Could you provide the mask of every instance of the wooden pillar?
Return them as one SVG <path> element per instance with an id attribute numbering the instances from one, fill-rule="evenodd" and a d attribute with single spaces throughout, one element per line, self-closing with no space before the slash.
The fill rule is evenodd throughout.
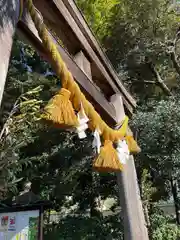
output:
<path id="1" fill-rule="evenodd" d="M 122 209 L 123 222 L 124 226 L 124 240 L 147 240 L 149 239 L 146 225 L 140 195 L 138 185 L 136 171 L 133 156 L 130 156 L 129 160 L 126 165 L 124 171 L 117 174 L 117 181 L 119 188 L 120 201 Z"/>
<path id="2" fill-rule="evenodd" d="M 126 165 L 124 171 L 117 174 L 117 181 L 119 188 L 120 200 L 122 211 L 123 220 L 124 228 L 124 240 L 149 240 L 144 216 L 139 190 L 133 156 L 130 156 L 129 160 Z M 116 94 L 111 97 L 111 103 L 114 107 L 116 112 L 116 119 L 117 123 L 122 121 L 125 115 L 123 103 L 121 95 Z M 79 67 L 84 71 L 87 76 L 91 79 L 90 70 L 90 64 L 87 59 L 80 51 L 74 58 Z"/>
<path id="3" fill-rule="evenodd" d="M 18 20 L 19 16 L 20 5 L 19 0 L 3 0 L 1 1 L 0 2 L 0 105 L 1 105 L 4 89 L 7 74 L 9 62 L 13 40 L 13 36 L 15 32 L 16 24 Z"/>
<path id="4" fill-rule="evenodd" d="M 123 218 L 124 232 L 124 240 L 147 240 L 149 239 L 146 225 L 143 210 L 139 189 L 134 161 L 133 156 L 130 156 L 129 160 L 125 166 L 124 171 L 117 173 L 117 184 L 118 182 L 120 201 L 122 214 Z M 117 122 L 121 122 L 125 116 L 122 99 L 120 95 L 113 95 L 111 99 L 111 103 L 112 103 L 116 110 L 117 118 Z"/>
<path id="5" fill-rule="evenodd" d="M 44 218 L 43 214 L 44 216 L 44 211 L 43 206 L 40 207 L 39 218 L 39 227 L 38 236 L 38 240 L 43 240 L 43 231 L 44 222 Z"/>

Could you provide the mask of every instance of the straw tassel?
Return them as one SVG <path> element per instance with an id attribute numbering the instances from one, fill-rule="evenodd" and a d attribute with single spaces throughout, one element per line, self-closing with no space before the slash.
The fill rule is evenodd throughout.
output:
<path id="1" fill-rule="evenodd" d="M 97 158 L 94 160 L 93 165 L 94 170 L 101 172 L 117 172 L 121 170 L 122 170 L 123 166 L 120 162 L 118 156 L 117 151 L 114 149 L 112 141 L 108 140 L 105 140 L 104 144 L 105 145 L 101 147 L 100 152 Z"/>
<path id="2" fill-rule="evenodd" d="M 75 127 L 78 125 L 78 121 L 73 108 L 72 104 L 69 99 L 70 99 L 70 94 L 71 94 L 67 89 L 61 88 L 59 92 L 51 99 L 45 108 L 45 111 L 42 117 L 44 119 L 51 122 L 57 127 L 64 128 L 68 128 Z"/>
<path id="3" fill-rule="evenodd" d="M 129 150 L 131 154 L 136 154 L 140 152 L 141 152 L 141 150 L 137 143 L 134 139 L 133 136 L 126 136 L 125 139 L 128 145 Z"/>

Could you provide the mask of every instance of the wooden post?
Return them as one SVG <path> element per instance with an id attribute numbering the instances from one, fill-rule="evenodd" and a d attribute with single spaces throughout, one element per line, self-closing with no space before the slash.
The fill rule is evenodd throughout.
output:
<path id="1" fill-rule="evenodd" d="M 38 234 L 38 240 L 43 240 L 43 231 L 44 219 L 43 214 L 44 216 L 44 211 L 43 206 L 40 207 L 39 218 L 39 227 L 38 231 L 39 229 Z"/>
<path id="2" fill-rule="evenodd" d="M 20 6 L 19 0 L 2 0 L 4 1 L 0 1 L 0 107 L 1 105 L 5 83 L 7 74 L 9 62 L 13 40 L 13 36 L 15 32 L 16 24 L 18 20 L 19 16 L 19 12 Z"/>
<path id="3" fill-rule="evenodd" d="M 143 211 L 137 179 L 136 171 L 133 156 L 130 156 L 129 160 L 125 166 L 124 171 L 117 173 L 117 181 L 119 189 L 120 201 L 122 214 L 123 218 L 124 232 L 124 240 L 147 240 L 149 239 L 146 225 Z M 111 102 L 114 106 L 116 110 L 117 116 L 116 115 L 118 123 L 119 122 L 123 119 L 125 114 L 124 111 L 122 99 L 120 95 L 113 95 L 111 99 Z"/>
<path id="4" fill-rule="evenodd" d="M 119 188 L 120 196 L 120 200 L 122 211 L 124 227 L 124 240 L 148 240 L 148 235 L 146 226 L 144 216 L 138 185 L 136 172 L 134 162 L 133 156 L 131 156 L 126 166 L 124 171 L 117 174 L 117 181 Z M 121 95 L 116 94 L 111 97 L 111 103 L 114 107 L 116 112 L 116 119 L 117 123 L 123 121 L 125 114 L 124 110 L 123 101 Z M 85 74 L 89 75 L 90 64 L 85 56 L 80 52 L 75 56 L 75 60 L 79 66 L 85 73 Z"/>
<path id="5" fill-rule="evenodd" d="M 91 66 L 90 62 L 88 60 L 85 56 L 83 52 L 81 51 L 77 53 L 74 57 L 74 59 L 76 63 L 79 67 L 86 75 L 92 82 Z"/>

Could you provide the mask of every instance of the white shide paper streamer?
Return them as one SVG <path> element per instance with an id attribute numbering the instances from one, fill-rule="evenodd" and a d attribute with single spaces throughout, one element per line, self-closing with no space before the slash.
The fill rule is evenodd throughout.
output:
<path id="1" fill-rule="evenodd" d="M 117 144 L 117 148 L 116 149 L 118 156 L 119 160 L 121 163 L 122 164 L 126 164 L 129 158 L 130 153 L 128 147 L 128 146 L 125 140 L 119 140 Z"/>
<path id="2" fill-rule="evenodd" d="M 93 134 L 94 135 L 94 139 L 92 144 L 94 148 L 96 148 L 97 153 L 99 154 L 100 153 L 101 141 L 100 137 L 100 133 L 98 129 L 96 129 Z"/>
<path id="3" fill-rule="evenodd" d="M 79 125 L 76 129 L 76 131 L 78 135 L 79 139 L 83 139 L 87 137 L 86 136 L 85 130 L 89 129 L 88 128 L 88 124 L 86 123 L 90 120 L 89 119 L 85 113 L 84 109 L 81 103 L 81 108 L 77 115 L 78 120 L 79 124 Z"/>

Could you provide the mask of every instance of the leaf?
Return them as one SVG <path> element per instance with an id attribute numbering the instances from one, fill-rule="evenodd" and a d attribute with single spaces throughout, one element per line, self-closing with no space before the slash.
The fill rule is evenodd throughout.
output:
<path id="1" fill-rule="evenodd" d="M 41 86 L 39 86 L 25 93 L 25 95 L 31 95 L 36 93 L 40 93 L 38 92 L 42 91 L 43 87 Z"/>

